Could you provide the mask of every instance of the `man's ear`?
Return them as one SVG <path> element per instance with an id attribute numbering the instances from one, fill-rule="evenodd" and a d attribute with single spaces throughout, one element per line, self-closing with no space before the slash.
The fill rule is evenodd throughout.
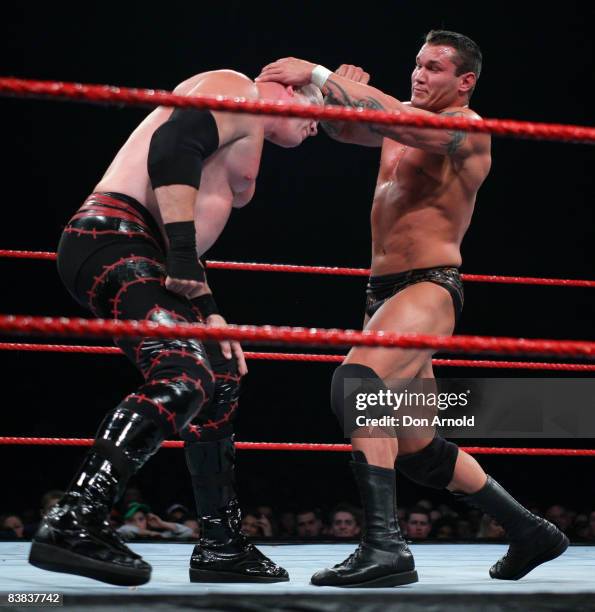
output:
<path id="1" fill-rule="evenodd" d="M 284 87 L 289 96 L 292 97 L 295 95 L 295 91 L 293 87 L 294 86 L 288 85 Z"/>
<path id="2" fill-rule="evenodd" d="M 472 72 L 468 72 L 460 76 L 461 81 L 460 82 L 459 90 L 464 93 L 470 92 L 475 86 L 477 79 L 476 75 Z"/>

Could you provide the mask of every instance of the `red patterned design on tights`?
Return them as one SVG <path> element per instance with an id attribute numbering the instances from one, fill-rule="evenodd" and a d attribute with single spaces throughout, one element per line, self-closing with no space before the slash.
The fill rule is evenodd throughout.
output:
<path id="1" fill-rule="evenodd" d="M 127 257 L 121 258 L 114 263 L 103 267 L 103 272 L 98 276 L 94 277 L 94 281 L 92 287 L 87 293 L 89 297 L 89 305 L 94 314 L 98 315 L 95 300 L 97 296 L 97 290 L 100 285 L 106 282 L 110 273 L 114 271 L 120 266 L 136 262 L 146 262 L 158 266 L 162 266 L 161 262 L 154 259 L 131 254 Z M 118 314 L 117 307 L 121 293 L 126 291 L 132 284 L 140 283 L 153 282 L 164 283 L 164 277 L 138 277 L 135 281 L 123 284 L 115 298 L 111 299 L 112 305 L 112 313 L 115 319 L 118 319 Z"/>

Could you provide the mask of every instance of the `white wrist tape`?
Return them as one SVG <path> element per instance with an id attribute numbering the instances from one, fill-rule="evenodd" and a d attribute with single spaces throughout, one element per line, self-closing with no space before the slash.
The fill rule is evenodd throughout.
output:
<path id="1" fill-rule="evenodd" d="M 323 88 L 328 78 L 333 72 L 321 65 L 316 65 L 312 71 L 311 82 L 315 85 L 320 89 Z"/>

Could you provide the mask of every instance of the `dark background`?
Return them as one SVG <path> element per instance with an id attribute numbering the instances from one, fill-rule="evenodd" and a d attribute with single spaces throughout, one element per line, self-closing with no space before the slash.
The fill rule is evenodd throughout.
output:
<path id="1" fill-rule="evenodd" d="M 335 68 L 341 63 L 357 63 L 371 73 L 373 84 L 401 99 L 409 99 L 409 76 L 424 33 L 433 27 L 461 31 L 480 43 L 485 65 L 472 105 L 481 116 L 592 125 L 592 98 L 585 95 L 593 80 L 592 11 L 585 2 L 566 2 L 544 13 L 542 3 L 394 2 L 369 2 L 348 8 L 342 3 L 235 2 L 89 3 L 74 5 L 24 3 L 4 9 L 2 75 L 170 89 L 188 76 L 208 69 L 233 68 L 255 78 L 263 64 L 291 54 Z M 593 279 L 593 148 L 583 145 L 495 138 L 492 171 L 479 194 L 474 220 L 463 245 L 464 272 Z M 369 265 L 369 215 L 379 151 L 334 143 L 323 134 L 290 151 L 266 144 L 256 195 L 249 207 L 235 211 L 223 235 L 206 257 L 212 259 L 365 267 Z M 64 223 L 86 197 L 132 129 L 147 114 L 145 110 L 2 98 L 4 160 L 1 200 L 0 248 L 55 250 Z M 103 414 L 141 381 L 123 357 L 1 352 L 2 435 L 92 436 Z M 208 276 L 224 314 L 233 323 L 359 328 L 362 317 L 364 278 L 214 271 Z M 237 423 L 237 440 L 341 442 L 341 433 L 329 411 L 327 398 L 332 365 L 250 362 Z M 593 290 L 466 283 L 466 305 L 457 333 L 593 340 Z M 244 502 L 330 505 L 342 499 L 356 500 L 345 453 L 295 453 L 239 452 L 239 476 Z M 482 457 L 484 467 L 525 501 L 568 504 L 582 510 L 595 508 L 592 459 Z M 36 507 L 42 491 L 67 485 L 85 451 L 75 448 L 2 447 L 1 511 Z M 1 260 L 1 313 L 86 316 L 65 293 L 51 262 Z M 181 451 L 163 450 L 142 472 L 137 480 L 157 510 L 175 500 L 190 503 L 190 491 Z M 509 371 L 447 369 L 438 370 L 438 375 L 475 376 L 511 375 Z M 408 504 L 427 492 L 400 479 L 400 502 Z M 593 440 L 532 440 L 531 445 L 593 447 Z M 486 444 L 522 445 L 523 441 L 490 440 Z"/>

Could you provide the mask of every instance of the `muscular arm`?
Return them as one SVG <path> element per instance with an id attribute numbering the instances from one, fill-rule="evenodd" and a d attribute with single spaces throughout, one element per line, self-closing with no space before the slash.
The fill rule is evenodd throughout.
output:
<path id="1" fill-rule="evenodd" d="M 373 147 L 380 147 L 382 144 L 383 137 L 369 129 L 371 124 L 365 124 L 353 122 L 327 121 L 322 121 L 321 125 L 327 134 L 332 138 L 340 142 Z M 324 104 L 327 105 L 344 106 L 354 108 L 364 108 L 376 110 L 381 110 L 375 100 L 371 98 L 357 99 L 353 99 L 341 85 L 336 82 L 333 74 L 328 80 L 324 88 L 325 92 Z"/>
<path id="2" fill-rule="evenodd" d="M 457 131 L 415 128 L 407 126 L 376 124 L 339 123 L 334 125 L 330 122 L 323 127 L 331 137 L 341 141 L 368 146 L 381 146 L 383 137 L 389 138 L 403 144 L 433 153 L 464 158 L 475 151 L 489 149 L 489 139 L 486 135 Z M 327 100 L 332 104 L 351 107 L 427 116 L 437 116 L 435 113 L 412 107 L 373 87 L 351 81 L 333 74 L 326 81 L 324 91 Z M 461 108 L 444 111 L 439 115 L 446 116 L 459 116 L 473 118 L 478 118 L 471 110 Z"/>
<path id="3" fill-rule="evenodd" d="M 366 123 L 356 127 L 351 121 L 332 127 L 326 126 L 331 136 L 342 141 L 371 146 L 381 146 L 383 137 L 389 138 L 411 147 L 418 148 L 431 153 L 454 156 L 462 159 L 473 153 L 485 153 L 489 151 L 489 137 L 458 131 L 450 131 L 402 126 L 391 126 Z M 328 75 L 324 83 L 323 92 L 330 103 L 354 108 L 363 108 L 435 117 L 435 113 L 412 107 L 372 86 L 346 78 L 336 73 Z M 288 85 L 300 86 L 313 82 L 321 82 L 320 69 L 312 81 L 313 71 L 316 67 L 314 63 L 296 58 L 283 58 L 265 66 L 256 81 L 276 81 Z M 478 117 L 467 108 L 449 108 L 443 112 L 456 112 L 470 118 Z"/>

